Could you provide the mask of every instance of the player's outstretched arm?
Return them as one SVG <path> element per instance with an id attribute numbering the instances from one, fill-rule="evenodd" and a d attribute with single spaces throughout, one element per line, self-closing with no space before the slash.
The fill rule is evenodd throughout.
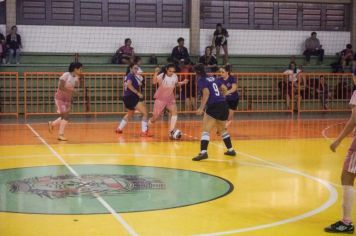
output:
<path id="1" fill-rule="evenodd" d="M 330 146 L 330 148 L 334 153 L 336 150 L 336 149 L 344 138 L 350 134 L 356 126 L 356 106 L 353 106 L 352 109 L 352 113 L 350 118 L 346 124 L 344 128 L 335 140 Z"/>

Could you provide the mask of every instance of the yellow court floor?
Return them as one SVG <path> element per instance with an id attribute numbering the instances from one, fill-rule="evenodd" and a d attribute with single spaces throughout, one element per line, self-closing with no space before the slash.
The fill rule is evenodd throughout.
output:
<path id="1" fill-rule="evenodd" d="M 275 120 L 271 121 L 236 121 L 229 129 L 234 145 L 239 154 L 235 157 L 224 156 L 225 146 L 214 133 L 208 149 L 209 159 L 197 163 L 190 160 L 199 152 L 200 121 L 182 121 L 178 125 L 184 134 L 181 141 L 172 141 L 166 138 L 166 123 L 158 123 L 152 130 L 154 136 L 150 138 L 139 138 L 139 123 L 130 123 L 122 135 L 114 134 L 116 123 L 73 123 L 68 126 L 66 132 L 69 142 L 56 141 L 56 133 L 49 133 L 45 123 L 15 124 L 0 124 L 0 236 L 68 236 L 167 235 L 304 235 L 325 235 L 323 228 L 339 219 L 341 215 L 341 197 L 340 174 L 344 157 L 351 139 L 345 139 L 335 154 L 329 150 L 330 139 L 336 136 L 345 124 L 345 120 Z"/>

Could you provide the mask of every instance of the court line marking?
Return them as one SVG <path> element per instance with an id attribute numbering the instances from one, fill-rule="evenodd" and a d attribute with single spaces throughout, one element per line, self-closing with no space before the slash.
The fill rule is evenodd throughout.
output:
<path id="1" fill-rule="evenodd" d="M 329 198 L 324 204 L 317 208 L 313 210 L 297 216 L 283 220 L 267 224 L 239 229 L 226 231 L 214 232 L 210 233 L 198 234 L 196 235 L 203 236 L 210 236 L 225 235 L 244 232 L 257 230 L 267 228 L 273 227 L 293 222 L 312 216 L 321 212 L 327 209 L 337 201 L 338 194 L 335 188 L 327 181 L 322 179 L 294 169 L 269 161 L 263 159 L 253 155 L 248 154 L 243 152 L 237 151 L 237 153 L 247 157 L 261 162 L 280 169 L 285 171 L 289 173 L 292 173 L 306 177 L 320 183 L 325 187 L 326 187 L 329 192 Z M 220 148 L 224 148 L 223 144 L 217 144 L 213 142 L 209 142 L 212 144 Z M 199 139 L 186 133 L 182 134 L 194 139 Z"/>
<path id="2" fill-rule="evenodd" d="M 99 194 L 93 192 L 93 196 L 107 209 L 122 226 L 128 231 L 130 235 L 134 236 L 138 236 L 138 235 L 130 225 L 105 201 Z M 47 147 L 50 151 L 63 165 L 67 167 L 70 172 L 75 176 L 81 179 L 80 175 L 59 155 L 32 127 L 30 124 L 25 124 L 39 140 Z"/>

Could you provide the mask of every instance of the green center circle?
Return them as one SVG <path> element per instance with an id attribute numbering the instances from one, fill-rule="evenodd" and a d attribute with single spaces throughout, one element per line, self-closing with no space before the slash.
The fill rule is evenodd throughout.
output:
<path id="1" fill-rule="evenodd" d="M 233 185 L 227 180 L 210 174 L 180 169 L 142 166 L 122 165 L 99 165 L 75 165 L 71 166 L 79 176 L 75 176 L 64 166 L 32 167 L 0 170 L 0 212 L 12 212 L 38 214 L 105 214 L 110 212 L 97 200 L 98 195 L 105 200 L 115 211 L 120 213 L 159 210 L 187 206 L 209 201 L 222 197 L 233 191 Z"/>

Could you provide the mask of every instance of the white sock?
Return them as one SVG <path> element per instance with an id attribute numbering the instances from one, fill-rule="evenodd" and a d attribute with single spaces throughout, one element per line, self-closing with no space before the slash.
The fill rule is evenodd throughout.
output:
<path id="1" fill-rule="evenodd" d="M 60 124 L 60 121 L 63 119 L 60 117 L 58 118 L 52 122 L 52 126 L 56 126 Z"/>
<path id="2" fill-rule="evenodd" d="M 343 212 L 343 222 L 346 223 L 351 223 L 352 221 L 352 212 L 354 201 L 354 190 L 353 186 L 345 185 L 343 185 L 343 206 L 342 204 Z"/>
<path id="3" fill-rule="evenodd" d="M 201 153 L 202 154 L 207 153 L 207 150 L 201 150 L 200 154 Z"/>
<path id="4" fill-rule="evenodd" d="M 64 135 L 64 131 L 65 127 L 68 122 L 68 121 L 63 119 L 60 121 L 59 134 L 60 135 Z"/>
<path id="5" fill-rule="evenodd" d="M 172 116 L 170 120 L 170 126 L 169 130 L 170 132 L 173 131 L 176 125 L 177 120 L 177 116 Z"/>
<path id="6" fill-rule="evenodd" d="M 142 120 L 141 124 L 141 128 L 142 132 L 146 132 L 148 129 L 148 122 L 144 120 Z"/>
<path id="7" fill-rule="evenodd" d="M 120 123 L 118 128 L 121 130 L 123 130 L 127 123 L 127 120 L 123 119 L 122 119 Z"/>

